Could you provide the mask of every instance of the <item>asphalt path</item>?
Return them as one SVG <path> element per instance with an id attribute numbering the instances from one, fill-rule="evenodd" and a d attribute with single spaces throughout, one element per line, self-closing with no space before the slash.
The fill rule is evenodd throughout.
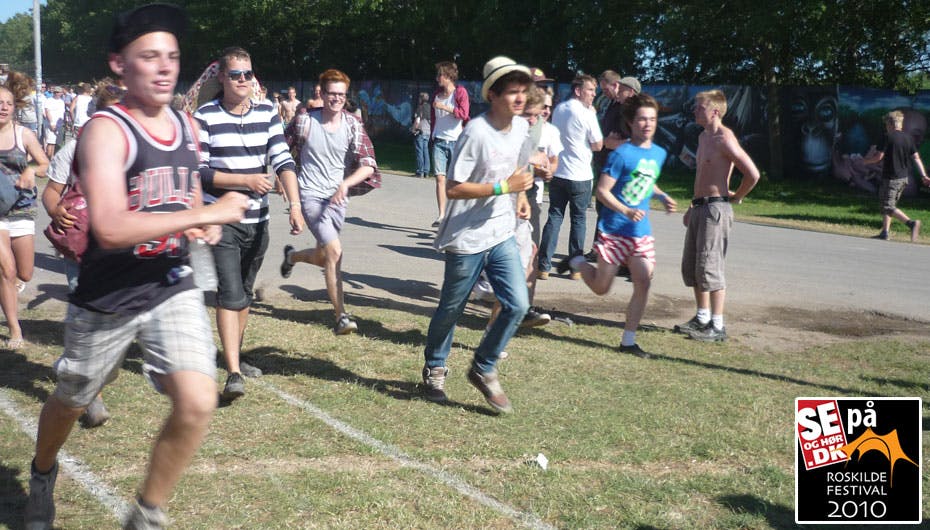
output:
<path id="1" fill-rule="evenodd" d="M 868 311 L 930 322 L 930 246 L 827 234 L 738 222 L 732 230 L 727 261 L 727 314 L 746 308 L 784 307 L 788 308 Z M 436 215 L 434 180 L 385 174 L 382 188 L 350 201 L 343 233 L 345 293 L 351 311 L 352 305 L 435 306 L 442 280 L 443 256 L 432 249 L 434 229 L 430 226 Z M 299 236 L 291 236 L 282 198 L 272 195 L 271 243 L 257 282 L 270 302 L 281 296 L 326 300 L 324 279 L 319 268 L 299 263 L 287 281 L 278 272 L 284 244 L 292 244 L 299 248 L 313 246 L 313 239 L 307 230 Z M 672 300 L 685 316 L 693 311 L 692 293 L 682 283 L 679 270 L 684 232 L 681 213 L 669 214 L 656 210 L 650 212 L 657 246 L 657 267 L 652 293 Z M 20 299 L 30 307 L 52 307 L 65 299 L 63 267 L 41 231 L 49 222 L 43 211 L 37 223 L 35 276 Z M 567 298 L 578 301 L 595 298 L 582 282 L 554 276 L 537 284 L 537 303 L 548 308 Z M 619 280 L 610 295 L 623 307 L 631 290 Z M 560 235 L 557 258 L 567 252 L 568 223 L 566 219 Z M 593 233 L 594 210 L 588 209 L 588 247 Z M 674 197 L 683 206 L 685 197 Z"/>

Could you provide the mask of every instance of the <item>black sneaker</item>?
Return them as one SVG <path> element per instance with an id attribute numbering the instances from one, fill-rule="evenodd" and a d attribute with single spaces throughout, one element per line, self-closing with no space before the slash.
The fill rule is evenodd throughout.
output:
<path id="1" fill-rule="evenodd" d="M 521 323 L 520 327 L 537 327 L 547 325 L 552 320 L 550 315 L 541 311 L 537 311 L 537 308 L 530 307 Z"/>
<path id="2" fill-rule="evenodd" d="M 48 473 L 44 474 L 38 473 L 33 462 L 31 466 L 31 477 L 29 481 L 29 493 L 25 513 L 25 527 L 30 530 L 37 529 L 51 529 L 55 517 L 54 490 L 59 466 L 57 461 Z"/>
<path id="3" fill-rule="evenodd" d="M 280 273 L 283 278 L 289 278 L 293 270 L 294 264 L 289 261 L 289 254 L 294 251 L 294 247 L 291 245 L 286 245 L 283 250 L 283 258 L 282 262 L 280 266 Z"/>
<path id="4" fill-rule="evenodd" d="M 222 394 L 223 400 L 230 402 L 244 395 L 245 393 L 243 376 L 239 373 L 230 373 L 227 379 Z"/>
<path id="5" fill-rule="evenodd" d="M 616 273 L 616 277 L 624 277 L 627 281 L 631 281 L 631 274 L 628 266 L 624 265 L 619 265 Z"/>
<path id="6" fill-rule="evenodd" d="M 712 326 L 712 321 L 710 320 L 706 323 L 701 323 L 696 316 L 686 322 L 674 326 L 674 332 L 684 334 L 689 334 L 693 332 L 705 330 L 708 327 Z"/>
<path id="7" fill-rule="evenodd" d="M 427 400 L 435 402 L 442 402 L 447 401 L 447 397 L 444 391 L 445 380 L 449 372 L 448 368 L 444 367 L 437 367 L 431 368 L 424 366 L 422 372 L 422 378 L 425 389 L 425 396 Z"/>
<path id="8" fill-rule="evenodd" d="M 711 325 L 702 330 L 698 330 L 688 333 L 689 338 L 703 342 L 723 342 L 727 340 L 726 328 L 719 329 Z"/>
<path id="9" fill-rule="evenodd" d="M 356 332 L 358 328 L 357 324 L 348 313 L 343 313 L 334 326 L 333 331 L 335 335 L 348 335 Z"/>
<path id="10" fill-rule="evenodd" d="M 599 254 L 597 252 L 593 247 L 588 253 L 584 255 L 586 261 L 590 263 L 597 263 Z"/>
<path id="11" fill-rule="evenodd" d="M 884 240 L 890 240 L 890 236 L 889 236 L 888 232 L 883 231 L 878 234 L 874 236 L 870 237 L 873 239 Z"/>
<path id="12" fill-rule="evenodd" d="M 82 414 L 79 418 L 79 422 L 82 427 L 86 429 L 94 428 L 103 425 L 111 417 L 105 406 L 100 395 L 95 397 L 95 398 Z"/>
<path id="13" fill-rule="evenodd" d="M 579 254 L 571 254 L 562 260 L 557 264 L 556 269 L 558 273 L 563 275 L 572 270 L 570 263 L 570 261 Z"/>
<path id="14" fill-rule="evenodd" d="M 649 359 L 653 357 L 650 353 L 643 351 L 639 345 L 634 343 L 632 346 L 627 346 L 621 345 L 618 350 L 623 353 L 628 353 L 644 359 Z"/>

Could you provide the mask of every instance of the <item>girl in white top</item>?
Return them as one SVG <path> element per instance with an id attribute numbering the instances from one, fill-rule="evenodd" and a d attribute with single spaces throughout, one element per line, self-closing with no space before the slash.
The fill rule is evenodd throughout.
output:
<path id="1" fill-rule="evenodd" d="M 27 282 L 31 279 L 34 267 L 34 216 L 27 215 L 32 208 L 26 206 L 21 210 L 16 209 L 21 201 L 29 202 L 22 194 L 10 214 L 0 219 L 0 283 L 0 305 L 6 318 L 9 329 L 9 339 L 6 344 L 6 349 L 17 349 L 23 345 L 23 334 L 18 319 L 17 281 Z M 0 161 L 5 168 L 0 178 L 11 178 L 18 174 L 15 184 L 19 190 L 35 190 L 35 176 L 45 176 L 49 163 L 36 136 L 29 130 L 14 123 L 15 101 L 13 93 L 5 87 L 0 87 Z M 34 164 L 28 164 L 27 156 L 32 158 Z"/>

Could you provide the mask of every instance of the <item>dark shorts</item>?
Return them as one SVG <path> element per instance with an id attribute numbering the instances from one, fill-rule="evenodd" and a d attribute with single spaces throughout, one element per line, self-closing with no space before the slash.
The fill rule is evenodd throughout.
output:
<path id="1" fill-rule="evenodd" d="M 217 304 L 220 308 L 236 311 L 246 308 L 252 303 L 254 283 L 269 244 L 268 220 L 262 222 L 249 224 L 237 223 L 222 225 L 222 238 L 213 248 L 218 283 L 217 292 Z"/>
<path id="2" fill-rule="evenodd" d="M 726 288 L 724 271 L 729 232 L 732 226 L 733 214 L 731 205 L 727 202 L 717 202 L 703 205 L 693 206 L 685 240 L 681 266 L 683 281 L 687 287 L 699 287 L 701 291 L 712 292 Z"/>
<path id="3" fill-rule="evenodd" d="M 897 204 L 900 199 L 907 184 L 907 178 L 900 179 L 882 179 L 879 191 L 880 205 L 882 214 L 891 216 L 896 209 Z"/>

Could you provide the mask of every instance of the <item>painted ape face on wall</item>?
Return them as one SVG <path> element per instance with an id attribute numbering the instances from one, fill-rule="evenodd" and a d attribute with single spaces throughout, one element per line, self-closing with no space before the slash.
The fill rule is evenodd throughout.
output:
<path id="1" fill-rule="evenodd" d="M 915 147 L 920 147 L 925 137 L 927 129 L 927 119 L 921 112 L 913 109 L 901 109 L 904 114 L 903 130 L 913 138 Z"/>
<path id="2" fill-rule="evenodd" d="M 820 89 L 815 88 L 793 93 L 790 103 L 790 115 L 789 134 L 796 135 L 798 150 L 797 156 L 800 162 L 799 169 L 808 174 L 821 174 L 829 169 L 838 126 L 837 98 L 836 89 Z"/>

